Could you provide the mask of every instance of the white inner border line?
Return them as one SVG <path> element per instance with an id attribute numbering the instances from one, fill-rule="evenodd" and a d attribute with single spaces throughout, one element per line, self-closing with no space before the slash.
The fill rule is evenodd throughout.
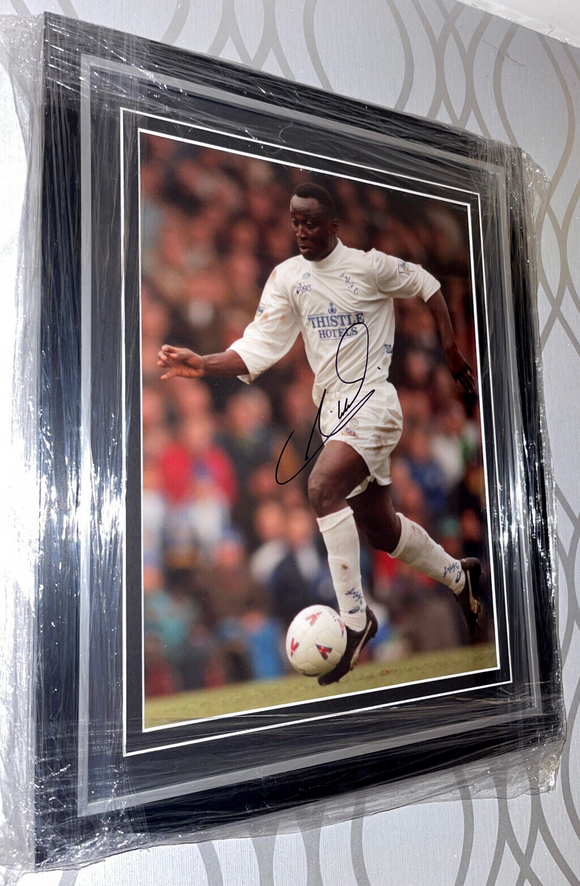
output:
<path id="1" fill-rule="evenodd" d="M 453 695 L 479 691 L 483 692 L 491 688 L 509 684 L 512 679 L 508 679 L 494 683 L 468 687 L 462 690 L 452 689 L 426 696 L 413 697 L 389 702 L 379 705 L 371 705 L 346 712 L 322 714 L 281 724 L 275 723 L 255 729 L 247 729 L 209 736 L 182 742 L 177 742 L 153 748 L 149 748 L 128 752 L 124 756 L 128 757 L 141 755 L 160 750 L 164 750 L 211 741 L 220 740 L 226 737 L 234 737 L 258 731 L 263 732 L 283 728 L 289 725 L 299 725 L 329 719 L 337 716 L 348 717 L 396 706 L 398 707 L 421 701 L 444 698 Z M 403 687 L 409 685 L 417 685 L 426 681 L 416 681 L 413 683 L 401 684 L 391 687 L 382 687 L 386 689 Z M 372 691 L 381 691 L 376 689 L 355 694 L 365 694 Z M 464 725 L 463 723 L 456 731 L 461 732 Z M 420 741 L 422 733 L 417 732 Z M 466 672 L 468 674 L 481 672 Z M 201 721 L 185 721 L 187 722 L 200 722 Z M 432 678 L 436 680 L 445 678 Z M 339 696 L 340 698 L 349 696 Z"/>
<path id="2" fill-rule="evenodd" d="M 138 127 L 138 141 L 140 146 L 142 135 L 150 135 L 156 138 L 197 146 L 227 154 L 247 157 L 287 168 L 299 168 L 340 179 L 350 180 L 367 185 L 460 206 L 466 210 L 470 253 L 472 309 L 474 316 L 476 339 L 478 334 L 477 315 L 477 296 L 474 259 L 474 247 L 471 217 L 471 204 L 467 202 L 431 194 L 425 192 L 372 181 L 349 174 L 341 174 L 301 163 L 294 163 L 262 156 L 257 153 L 216 146 L 210 142 L 187 137 L 160 133 L 150 129 Z M 317 704 L 326 702 L 328 698 L 306 699 L 295 702 L 237 711 L 205 718 L 190 719 L 164 725 L 145 728 L 145 709 L 146 701 L 143 668 L 141 685 L 142 699 L 142 732 L 147 733 L 180 727 L 190 724 L 200 724 L 239 717 L 253 713 L 285 709 L 307 704 Z M 496 667 L 463 672 L 388 686 L 380 687 L 386 691 L 412 685 L 426 684 L 444 679 L 457 679 L 463 676 L 499 671 L 501 667 L 497 620 L 496 616 L 494 627 L 496 658 Z M 223 737 L 263 731 L 270 727 L 258 726 L 236 732 L 229 732 L 181 742 L 175 745 L 158 745 L 158 750 L 212 740 Z M 125 113 L 176 124 L 168 118 L 121 108 L 122 127 L 125 125 Z M 493 550 L 492 543 L 490 507 L 487 507 L 487 529 L 490 564 Z M 377 688 L 340 694 L 340 698 L 354 697 L 376 692 Z M 494 572 L 490 569 L 494 613 L 497 617 L 496 592 Z M 311 718 L 306 718 L 281 724 L 277 724 L 277 728 L 294 725 L 298 722 L 303 723 L 318 719 L 316 715 Z M 510 643 L 511 639 L 508 628 L 507 644 L 510 681 L 512 676 L 512 668 Z M 480 409 L 480 429 L 482 444 L 485 440 L 485 432 L 483 410 Z M 489 502 L 489 486 L 486 460 L 484 456 L 484 471 L 487 502 Z M 205 128 L 194 124 L 179 124 L 178 125 L 197 131 L 209 131 Z M 478 367 L 478 378 L 482 378 L 479 346 L 477 342 L 476 355 Z M 334 158 L 317 155 L 318 159 L 326 160 L 340 166 L 343 162 Z M 386 170 L 370 167 L 364 167 L 368 170 L 382 175 L 389 174 Z M 364 710 L 387 708 L 394 702 L 386 702 Z M 477 196 L 479 211 L 481 211 L 480 197 L 478 193 L 465 190 L 461 193 Z M 236 137 L 250 146 L 257 141 L 242 136 Z M 139 187 L 139 223 L 142 215 L 141 191 Z M 487 308 L 487 295 L 484 277 L 483 284 L 483 298 Z M 227 137 L 227 133 L 212 128 L 211 133 Z M 308 153 L 291 148 L 292 152 L 308 158 Z M 329 717 L 343 716 L 349 712 L 343 712 L 325 715 Z M 272 143 L 260 141 L 260 146 L 275 147 Z M 437 696 L 419 696 L 413 700 L 418 701 Z M 504 599 L 506 621 L 508 625 L 507 610 L 507 600 Z M 440 188 L 438 182 L 422 182 Z M 136 752 L 128 752 L 125 744 L 124 755 L 129 756 Z M 124 194 L 122 196 L 122 212 L 125 206 Z M 495 417 L 491 414 L 495 433 Z M 141 241 L 138 248 L 141 262 Z M 488 688 L 501 684 L 489 683 Z M 142 637 L 142 649 L 144 646 L 144 637 Z M 466 690 L 457 690 L 458 693 Z M 356 166 L 350 163 L 350 167 Z"/>
<path id="3" fill-rule="evenodd" d="M 335 178 L 349 180 L 375 187 L 382 188 L 425 198 L 453 204 L 467 208 L 471 208 L 470 204 L 460 200 L 444 197 L 380 182 L 375 182 L 349 174 L 332 172 L 313 166 L 308 166 L 303 163 L 284 161 L 241 150 L 216 146 L 209 142 L 192 139 L 160 133 L 151 130 L 138 128 L 138 133 L 194 145 L 225 153 L 256 159 L 262 162 L 286 167 L 302 169 L 323 174 Z M 391 173 L 372 167 L 360 167 L 368 171 L 390 176 Z M 321 160 L 327 160 L 334 163 L 341 164 L 340 160 L 320 155 L 312 155 Z M 293 149 L 287 149 L 294 153 L 301 154 L 306 158 L 309 154 Z M 203 127 L 189 125 L 192 128 L 204 131 Z M 274 147 L 271 143 L 265 142 L 258 143 L 270 147 Z M 138 116 L 147 116 L 155 118 L 155 114 L 146 115 L 142 113 Z M 244 139 L 250 144 L 256 144 L 254 140 Z M 478 196 L 475 192 L 464 191 L 474 196 Z M 216 130 L 204 130 L 215 134 Z M 127 109 L 122 108 L 121 113 L 126 113 Z M 423 184 L 431 184 L 427 181 L 422 181 Z M 398 179 L 404 176 L 397 175 Z"/>
<path id="4" fill-rule="evenodd" d="M 482 459 L 484 472 L 486 495 L 486 511 L 488 530 L 490 572 L 493 589 L 492 599 L 493 603 L 494 625 L 495 649 L 499 649 L 499 631 L 497 615 L 497 605 L 494 572 L 492 565 L 492 540 L 491 509 L 489 505 L 489 479 L 486 454 L 484 448 L 486 439 L 483 409 L 479 408 L 482 437 L 481 442 L 483 453 Z M 481 369 L 480 336 L 475 285 L 475 263 L 473 245 L 473 225 L 471 213 L 468 212 L 469 237 L 471 246 L 470 255 L 472 283 L 473 287 L 473 313 L 477 362 L 479 373 L 480 390 L 478 399 L 481 395 L 481 384 L 482 378 Z M 490 333 L 487 321 L 489 314 L 487 307 L 487 282 L 484 256 L 485 256 L 483 236 L 481 197 L 478 193 L 478 222 L 482 262 L 482 277 L 486 322 L 486 333 L 488 349 L 490 353 Z M 512 673 L 511 640 L 510 624 L 507 609 L 507 595 L 504 593 L 504 602 L 510 677 Z M 492 397 L 490 397 L 493 433 L 496 440 L 495 404 Z M 499 473 L 497 459 L 497 446 L 493 446 L 493 451 L 496 477 L 499 478 Z M 504 587 L 506 587 L 505 562 L 505 556 L 501 557 L 501 566 L 504 579 Z M 490 362 L 490 377 L 489 386 L 492 387 L 491 359 Z"/>
<path id="5" fill-rule="evenodd" d="M 288 146 L 251 138 L 232 132 L 228 132 L 189 121 L 185 121 L 145 112 L 121 106 L 120 112 L 167 122 L 175 126 L 185 127 L 239 141 L 252 145 L 258 144 L 278 150 L 282 150 L 319 160 L 325 160 L 358 170 L 364 170 L 423 184 L 432 185 L 441 189 L 469 195 L 480 198 L 479 192 L 442 183 L 435 183 L 419 177 L 344 160 L 331 157 Z M 168 138 L 187 143 L 194 143 L 211 147 L 216 150 L 232 153 L 241 153 L 245 156 L 257 157 L 265 162 L 271 162 L 289 166 L 299 166 L 299 165 L 256 154 L 248 154 L 244 152 L 238 152 L 231 148 L 225 148 L 209 142 L 193 142 L 188 138 L 161 133 L 144 129 L 139 130 L 153 135 Z M 392 184 L 392 190 L 401 190 L 407 193 L 415 193 L 434 199 L 447 199 L 442 197 L 435 197 L 431 194 L 423 195 L 419 192 L 412 191 L 407 188 L 398 188 Z M 338 177 L 348 178 L 371 184 L 378 184 L 344 174 Z M 462 201 L 453 201 L 449 198 L 448 202 L 459 202 L 463 205 L 469 205 Z M 326 174 L 331 175 L 335 174 L 326 170 Z"/>

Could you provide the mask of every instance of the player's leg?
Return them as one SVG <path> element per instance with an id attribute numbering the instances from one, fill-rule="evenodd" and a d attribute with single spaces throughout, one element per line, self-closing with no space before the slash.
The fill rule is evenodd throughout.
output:
<path id="1" fill-rule="evenodd" d="M 309 478 L 309 499 L 317 516 L 319 526 L 327 548 L 329 566 L 341 616 L 347 628 L 347 648 L 339 664 L 328 674 L 319 677 L 319 684 L 326 685 L 337 681 L 353 667 L 363 646 L 377 633 L 377 621 L 371 610 L 367 609 L 361 582 L 360 563 L 360 545 L 357 527 L 346 496 L 368 477 L 368 468 L 364 460 L 350 445 L 337 441 L 329 441 L 323 449 Z"/>
<path id="2" fill-rule="evenodd" d="M 359 536 L 352 510 L 347 501 L 347 495 L 368 477 L 368 468 L 362 457 L 349 445 L 336 441 L 329 441 L 322 450 L 309 478 L 308 491 L 309 500 L 317 516 L 318 524 L 327 548 L 330 570 L 341 616 L 347 626 L 359 632 L 364 626 L 366 605 L 361 585 Z"/>
<path id="3" fill-rule="evenodd" d="M 420 526 L 394 510 L 389 485 L 382 486 L 373 482 L 360 494 L 349 500 L 358 526 L 364 533 L 372 547 L 385 552 L 430 577 L 446 585 L 453 591 L 466 619 L 469 632 L 472 636 L 476 626 L 479 607 L 477 600 L 479 578 L 481 574 L 481 565 L 473 557 L 460 561 L 452 557 Z"/>

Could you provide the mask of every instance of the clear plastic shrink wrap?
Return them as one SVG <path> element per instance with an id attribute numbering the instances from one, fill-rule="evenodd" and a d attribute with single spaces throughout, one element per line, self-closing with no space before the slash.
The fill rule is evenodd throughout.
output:
<path id="1" fill-rule="evenodd" d="M 27 491 L 10 502 L 17 526 L 6 568 L 7 613 L 0 652 L 3 724 L 1 863 L 26 869 L 81 864 L 121 850 L 221 833 L 272 832 L 312 813 L 330 822 L 420 800 L 543 790 L 554 784 L 565 731 L 555 617 L 554 507 L 541 387 L 535 300 L 535 253 L 544 179 L 518 150 L 431 122 L 363 104 L 170 47 L 52 15 L 2 23 L 2 45 L 27 146 L 28 186 L 22 205 L 13 404 L 14 486 Z M 327 686 L 291 670 L 290 659 L 321 673 L 339 642 L 331 627 L 309 638 L 291 622 L 307 606 L 339 608 L 315 512 L 324 514 L 313 452 L 348 454 L 378 479 L 348 501 L 359 525 L 362 585 L 378 629 L 349 673 Z M 208 360 L 203 378 L 162 378 L 180 359 L 157 354 L 164 343 L 202 355 L 223 354 L 249 387 Z M 476 557 L 484 572 L 467 565 L 479 609 L 477 623 L 456 601 L 449 577 L 465 576 L 457 562 Z M 369 503 L 387 500 L 389 489 L 407 534 L 394 547 Z M 418 524 L 427 531 L 417 551 L 409 553 Z M 451 322 L 435 308 L 440 285 Z M 336 556 L 353 557 L 352 534 Z M 330 406 L 338 409 L 340 421 L 329 425 Z"/>

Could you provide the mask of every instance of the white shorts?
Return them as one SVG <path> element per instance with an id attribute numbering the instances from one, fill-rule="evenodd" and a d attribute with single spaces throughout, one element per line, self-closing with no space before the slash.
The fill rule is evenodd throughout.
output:
<path id="1" fill-rule="evenodd" d="M 378 388 L 364 405 L 356 412 L 356 403 L 352 407 L 353 417 L 336 433 L 329 437 L 329 441 L 334 440 L 345 443 L 350 446 L 363 458 L 369 469 L 369 476 L 346 497 L 349 498 L 359 494 L 365 490 L 369 482 L 375 481 L 380 485 L 389 485 L 391 481 L 391 454 L 401 438 L 403 417 L 395 387 L 388 382 L 384 387 Z M 323 431 L 328 432 L 338 424 L 336 403 L 325 402 L 322 426 Z M 363 393 L 356 399 L 360 402 L 364 397 Z"/>

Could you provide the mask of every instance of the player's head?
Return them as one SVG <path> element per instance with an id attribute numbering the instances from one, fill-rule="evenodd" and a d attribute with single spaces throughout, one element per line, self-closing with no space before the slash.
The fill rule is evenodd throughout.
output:
<path id="1" fill-rule="evenodd" d="M 304 258 L 310 261 L 320 261 L 332 252 L 337 242 L 338 219 L 335 205 L 331 195 L 324 187 L 314 183 L 305 182 L 298 185 L 293 194 L 290 205 L 291 220 L 300 252 Z"/>

